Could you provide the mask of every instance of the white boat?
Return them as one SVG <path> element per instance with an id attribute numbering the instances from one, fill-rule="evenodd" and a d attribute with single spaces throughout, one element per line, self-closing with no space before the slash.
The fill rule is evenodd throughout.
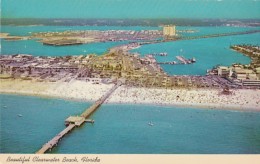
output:
<path id="1" fill-rule="evenodd" d="M 193 57 L 191 60 L 192 63 L 195 63 L 196 61 L 197 60 Z"/>
<path id="2" fill-rule="evenodd" d="M 22 115 L 20 114 L 17 115 L 20 117 L 22 117 Z"/>
<path id="3" fill-rule="evenodd" d="M 153 126 L 154 124 L 151 122 L 148 123 L 149 126 Z"/>

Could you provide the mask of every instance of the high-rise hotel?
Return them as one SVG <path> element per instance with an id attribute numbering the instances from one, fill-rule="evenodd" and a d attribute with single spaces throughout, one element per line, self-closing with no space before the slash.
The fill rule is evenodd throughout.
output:
<path id="1" fill-rule="evenodd" d="M 174 25 L 169 26 L 171 25 L 167 25 L 163 27 L 163 35 L 166 36 L 176 36 L 176 30 Z"/>

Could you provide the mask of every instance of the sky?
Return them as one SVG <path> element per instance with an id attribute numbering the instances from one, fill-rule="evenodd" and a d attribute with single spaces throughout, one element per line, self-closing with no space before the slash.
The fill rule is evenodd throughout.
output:
<path id="1" fill-rule="evenodd" d="M 129 18 L 127 19 L 144 18 L 216 18 L 220 19 L 229 18 L 241 18 L 245 19 L 260 18 L 260 0 L 2 0 L 1 9 L 1 18 L 117 18 L 122 19 Z"/>

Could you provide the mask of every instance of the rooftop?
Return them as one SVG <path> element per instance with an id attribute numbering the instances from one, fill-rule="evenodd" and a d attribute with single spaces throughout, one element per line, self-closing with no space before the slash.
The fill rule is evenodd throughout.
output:
<path id="1" fill-rule="evenodd" d="M 78 122 L 85 121 L 85 118 L 84 117 L 76 116 L 71 116 L 69 117 L 64 121 L 72 123 Z"/>

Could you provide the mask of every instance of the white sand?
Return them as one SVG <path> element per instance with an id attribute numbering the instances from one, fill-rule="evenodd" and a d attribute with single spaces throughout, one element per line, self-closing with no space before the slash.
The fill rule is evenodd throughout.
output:
<path id="1" fill-rule="evenodd" d="M 107 99 L 106 103 L 120 103 L 143 104 L 170 105 L 175 106 L 196 107 L 211 108 L 228 109 L 251 110 L 255 110 L 260 111 L 260 90 L 233 90 L 233 95 L 225 95 L 221 94 L 222 90 L 214 89 L 198 89 L 194 90 L 182 89 L 157 89 L 141 88 L 121 86 Z M 0 93 L 9 93 L 42 96 L 55 97 L 87 101 L 94 101 L 98 99 L 110 89 L 114 84 L 92 84 L 92 82 L 86 82 L 75 80 L 69 82 L 35 82 L 23 80 L 16 80 L 6 79 L 4 80 L 0 80 Z"/>
<path id="2" fill-rule="evenodd" d="M 218 89 L 195 89 L 191 90 L 185 89 L 158 89 L 136 88 L 131 88 L 124 86 L 119 87 L 107 101 L 117 103 L 127 103 L 146 104 L 169 105 L 180 106 L 201 107 L 208 108 L 231 109 L 252 110 L 256 110 L 260 111 L 260 90 L 233 90 L 231 95 L 225 95 L 221 94 L 222 90 Z"/>

